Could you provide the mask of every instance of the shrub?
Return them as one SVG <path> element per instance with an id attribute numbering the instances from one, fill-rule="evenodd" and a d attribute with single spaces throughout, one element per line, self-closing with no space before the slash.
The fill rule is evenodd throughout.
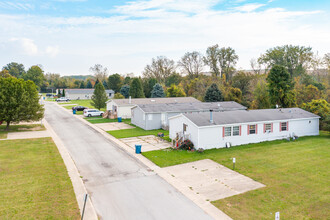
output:
<path id="1" fill-rule="evenodd" d="M 187 150 L 191 151 L 194 150 L 194 146 L 192 142 L 188 139 L 184 141 L 183 141 L 181 145 L 178 147 L 183 150 Z"/>

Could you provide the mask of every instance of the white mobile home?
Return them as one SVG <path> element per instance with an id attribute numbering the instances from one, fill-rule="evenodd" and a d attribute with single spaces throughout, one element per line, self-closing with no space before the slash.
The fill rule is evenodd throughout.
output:
<path id="1" fill-rule="evenodd" d="M 157 104 L 139 104 L 132 108 L 132 112 L 131 123 L 144 129 L 145 130 L 150 130 L 163 128 L 168 129 L 168 119 L 173 116 L 183 113 L 202 112 L 213 110 L 214 111 L 225 111 L 242 110 L 246 110 L 247 108 L 238 103 L 231 101 L 225 102 L 208 102 L 186 103 L 179 103 Z"/>
<path id="2" fill-rule="evenodd" d="M 238 111 L 193 113 L 189 114 L 180 114 L 169 119 L 169 134 L 171 139 L 175 139 L 178 137 L 188 138 L 192 141 L 197 149 L 200 148 L 206 149 L 227 147 L 227 143 L 232 146 L 281 139 L 296 136 L 302 136 L 319 135 L 319 116 L 298 108 L 289 108 L 285 109 L 272 109 L 254 110 Z"/>
<path id="3" fill-rule="evenodd" d="M 131 109 L 137 105 L 140 104 L 152 104 L 173 103 L 191 103 L 200 102 L 200 101 L 192 97 L 169 97 L 167 98 L 144 98 L 114 99 L 107 101 L 107 111 L 108 111 L 112 112 L 110 113 L 118 116 L 117 117 L 127 118 L 131 118 Z"/>
<path id="4" fill-rule="evenodd" d="M 78 100 L 87 99 L 91 99 L 92 96 L 94 92 L 94 89 L 65 89 L 65 97 L 72 100 Z M 108 98 L 113 98 L 114 94 L 114 91 L 112 90 L 105 90 L 106 94 L 107 94 Z"/>

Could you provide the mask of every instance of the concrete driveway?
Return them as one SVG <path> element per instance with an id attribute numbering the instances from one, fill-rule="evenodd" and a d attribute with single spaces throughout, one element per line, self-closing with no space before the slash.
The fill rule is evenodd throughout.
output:
<path id="1" fill-rule="evenodd" d="M 193 191 L 197 194 L 201 196 L 206 200 L 214 201 L 260 188 L 266 186 L 255 181 L 250 178 L 238 173 L 219 164 L 211 160 L 207 159 L 184 164 L 163 168 L 167 172 L 174 178 L 178 180 L 183 185 L 187 187 Z"/>
<path id="2" fill-rule="evenodd" d="M 142 152 L 164 149 L 169 148 L 172 146 L 171 143 L 168 142 L 160 138 L 153 135 L 149 135 L 147 136 L 143 136 L 126 138 L 119 139 L 123 142 L 132 148 L 135 149 L 135 144 L 139 144 L 142 145 Z"/>
<path id="3" fill-rule="evenodd" d="M 46 103 L 45 117 L 48 122 L 67 148 L 79 171 L 85 183 L 86 188 L 90 195 L 97 213 L 101 219 L 162 219 L 166 220 L 177 219 L 212 219 L 208 215 L 190 200 L 184 196 L 169 184 L 136 159 L 131 156 L 125 151 L 108 140 L 98 132 L 55 104 L 51 103 Z"/>

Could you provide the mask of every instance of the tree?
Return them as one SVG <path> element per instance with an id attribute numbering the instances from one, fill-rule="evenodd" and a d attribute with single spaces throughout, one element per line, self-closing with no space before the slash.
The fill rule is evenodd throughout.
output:
<path id="1" fill-rule="evenodd" d="M 58 95 L 59 99 L 61 96 L 62 98 L 61 89 L 58 89 Z"/>
<path id="2" fill-rule="evenodd" d="M 12 77 L 4 78 L 0 77 L 0 121 L 5 121 L 7 125 L 6 126 L 5 130 L 9 130 L 10 123 L 14 122 L 27 121 L 36 121 L 42 119 L 44 110 L 42 106 L 39 103 L 39 96 L 36 85 L 31 81 L 26 81 Z"/>
<path id="3" fill-rule="evenodd" d="M 251 80 L 253 79 L 253 75 L 250 73 L 242 71 L 239 71 L 233 76 L 232 81 L 232 86 L 240 89 L 243 95 L 247 94 L 250 86 Z"/>
<path id="4" fill-rule="evenodd" d="M 108 73 L 108 69 L 105 67 L 104 67 L 100 64 L 95 64 L 92 68 L 91 66 L 89 70 L 94 73 L 94 77 L 98 80 L 100 81 L 98 82 L 102 81 L 107 80 Z"/>
<path id="5" fill-rule="evenodd" d="M 93 88 L 93 87 L 91 82 L 88 78 L 86 88 Z"/>
<path id="6" fill-rule="evenodd" d="M 121 87 L 120 92 L 125 98 L 128 98 L 129 96 L 130 90 L 130 86 L 129 85 L 125 85 Z"/>
<path id="7" fill-rule="evenodd" d="M 253 95 L 253 99 L 252 108 L 261 109 L 266 109 L 270 108 L 270 101 L 268 89 L 265 79 L 259 79 L 254 87 Z"/>
<path id="8" fill-rule="evenodd" d="M 179 87 L 174 84 L 172 84 L 167 90 L 167 97 L 185 97 L 186 95 L 182 87 Z"/>
<path id="9" fill-rule="evenodd" d="M 17 78 L 22 78 L 25 73 L 25 68 L 23 64 L 19 64 L 15 62 L 12 62 L 3 67 L 3 70 L 7 70 L 11 76 L 13 76 Z"/>
<path id="10" fill-rule="evenodd" d="M 323 63 L 327 69 L 329 74 L 330 74 L 330 53 L 326 53 L 328 54 L 325 54 L 323 59 Z"/>
<path id="11" fill-rule="evenodd" d="M 129 91 L 129 95 L 133 98 L 144 98 L 144 94 L 141 81 L 139 78 L 134 78 L 131 83 Z"/>
<path id="12" fill-rule="evenodd" d="M 205 102 L 214 102 L 223 101 L 223 97 L 221 92 L 218 87 L 214 82 L 207 90 L 204 98 L 205 100 Z"/>
<path id="13" fill-rule="evenodd" d="M 143 86 L 144 93 L 146 98 L 150 98 L 151 96 L 151 92 L 154 86 L 157 82 L 158 81 L 154 78 L 144 78 L 142 82 Z"/>
<path id="14" fill-rule="evenodd" d="M 124 99 L 125 97 L 120 93 L 115 93 L 114 98 L 115 99 Z"/>
<path id="15" fill-rule="evenodd" d="M 216 45 L 208 47 L 206 51 L 206 55 L 204 58 L 204 63 L 210 67 L 212 74 L 212 75 L 217 77 L 220 76 L 221 78 L 221 67 L 218 60 L 219 51 L 219 47 L 217 43 Z"/>
<path id="16" fill-rule="evenodd" d="M 83 88 L 81 89 L 85 88 L 85 82 L 83 81 L 82 80 L 79 88 Z"/>
<path id="17" fill-rule="evenodd" d="M 108 86 L 106 81 L 103 81 L 102 83 L 105 89 L 108 89 Z"/>
<path id="18" fill-rule="evenodd" d="M 267 50 L 265 54 L 262 54 L 258 59 L 258 63 L 266 65 L 266 69 L 272 68 L 275 65 L 280 65 L 285 67 L 289 72 L 291 77 L 295 76 L 302 75 L 305 71 L 310 65 L 313 59 L 313 53 L 311 47 L 298 46 L 288 45 L 283 45 L 285 46 L 280 46 L 272 48 Z"/>
<path id="19" fill-rule="evenodd" d="M 97 78 L 96 82 L 95 80 L 94 89 L 96 86 L 96 85 L 100 83 L 99 79 Z"/>
<path id="20" fill-rule="evenodd" d="M 180 74 L 176 73 L 173 73 L 172 75 L 167 78 L 165 82 L 165 86 L 169 87 L 170 86 L 171 86 L 172 84 L 179 85 L 183 78 Z"/>
<path id="21" fill-rule="evenodd" d="M 175 66 L 175 62 L 163 56 L 160 56 L 155 59 L 153 57 L 152 62 L 152 63 L 144 68 L 143 75 L 144 77 L 151 78 L 156 78 L 159 83 L 165 83 L 166 79 L 173 74 L 174 74 L 176 68 Z"/>
<path id="22" fill-rule="evenodd" d="M 181 67 L 182 72 L 187 75 L 190 79 L 198 77 L 201 72 L 203 71 L 204 65 L 203 59 L 202 55 L 198 52 L 196 51 L 192 51 L 194 52 L 187 52 L 181 59 L 178 63 L 178 66 Z"/>
<path id="23" fill-rule="evenodd" d="M 327 101 L 323 99 L 318 99 L 320 100 L 312 100 L 312 101 L 308 103 L 304 103 L 301 107 L 307 111 L 308 111 L 318 115 L 321 117 L 320 122 L 320 127 L 325 130 L 330 131 L 329 122 L 330 109 L 330 105 Z"/>
<path id="24" fill-rule="evenodd" d="M 238 88 L 230 87 L 225 89 L 228 91 L 226 92 L 224 100 L 227 101 L 234 101 L 240 103 L 241 103 L 242 99 L 242 93 L 240 89 Z"/>
<path id="25" fill-rule="evenodd" d="M 116 93 L 118 93 L 119 92 L 121 87 L 122 87 L 122 80 L 120 75 L 116 73 L 117 74 L 110 75 L 108 78 L 108 83 L 109 89 L 111 89 Z"/>
<path id="26" fill-rule="evenodd" d="M 151 92 L 151 97 L 154 98 L 160 98 L 165 97 L 165 94 L 162 86 L 158 83 L 153 86 L 153 90 Z"/>
<path id="27" fill-rule="evenodd" d="M 36 86 L 40 88 L 43 84 L 44 80 L 45 82 L 45 77 L 43 71 L 39 66 L 35 65 L 33 67 L 32 65 L 24 76 L 23 75 L 24 80 L 29 80 L 33 81 L 36 85 Z"/>
<path id="28" fill-rule="evenodd" d="M 1 77 L 4 78 L 13 77 L 9 74 L 8 70 L 4 69 L 5 70 L 0 71 L 0 79 Z"/>
<path id="29" fill-rule="evenodd" d="M 273 106 L 278 105 L 283 108 L 296 106 L 295 105 L 296 101 L 295 99 L 295 95 L 292 90 L 294 85 L 290 76 L 290 75 L 285 67 L 278 65 L 274 65 L 270 71 L 267 78 L 267 82 L 269 83 L 269 89 L 270 101 Z"/>
<path id="30" fill-rule="evenodd" d="M 66 96 L 65 91 L 63 88 L 62 92 L 62 96 L 65 97 Z"/>
<path id="31" fill-rule="evenodd" d="M 101 108 L 105 108 L 106 106 L 106 102 L 108 99 L 107 95 L 105 91 L 105 89 L 102 83 L 98 83 L 95 87 L 94 92 L 91 98 L 91 105 L 100 110 Z"/>

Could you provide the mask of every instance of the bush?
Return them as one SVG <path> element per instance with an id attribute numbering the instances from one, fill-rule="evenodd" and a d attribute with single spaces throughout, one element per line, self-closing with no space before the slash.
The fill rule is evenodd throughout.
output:
<path id="1" fill-rule="evenodd" d="M 178 147 L 182 150 L 188 150 L 190 151 L 194 150 L 194 146 L 192 142 L 188 139 L 184 141 L 183 141 L 181 145 Z"/>

